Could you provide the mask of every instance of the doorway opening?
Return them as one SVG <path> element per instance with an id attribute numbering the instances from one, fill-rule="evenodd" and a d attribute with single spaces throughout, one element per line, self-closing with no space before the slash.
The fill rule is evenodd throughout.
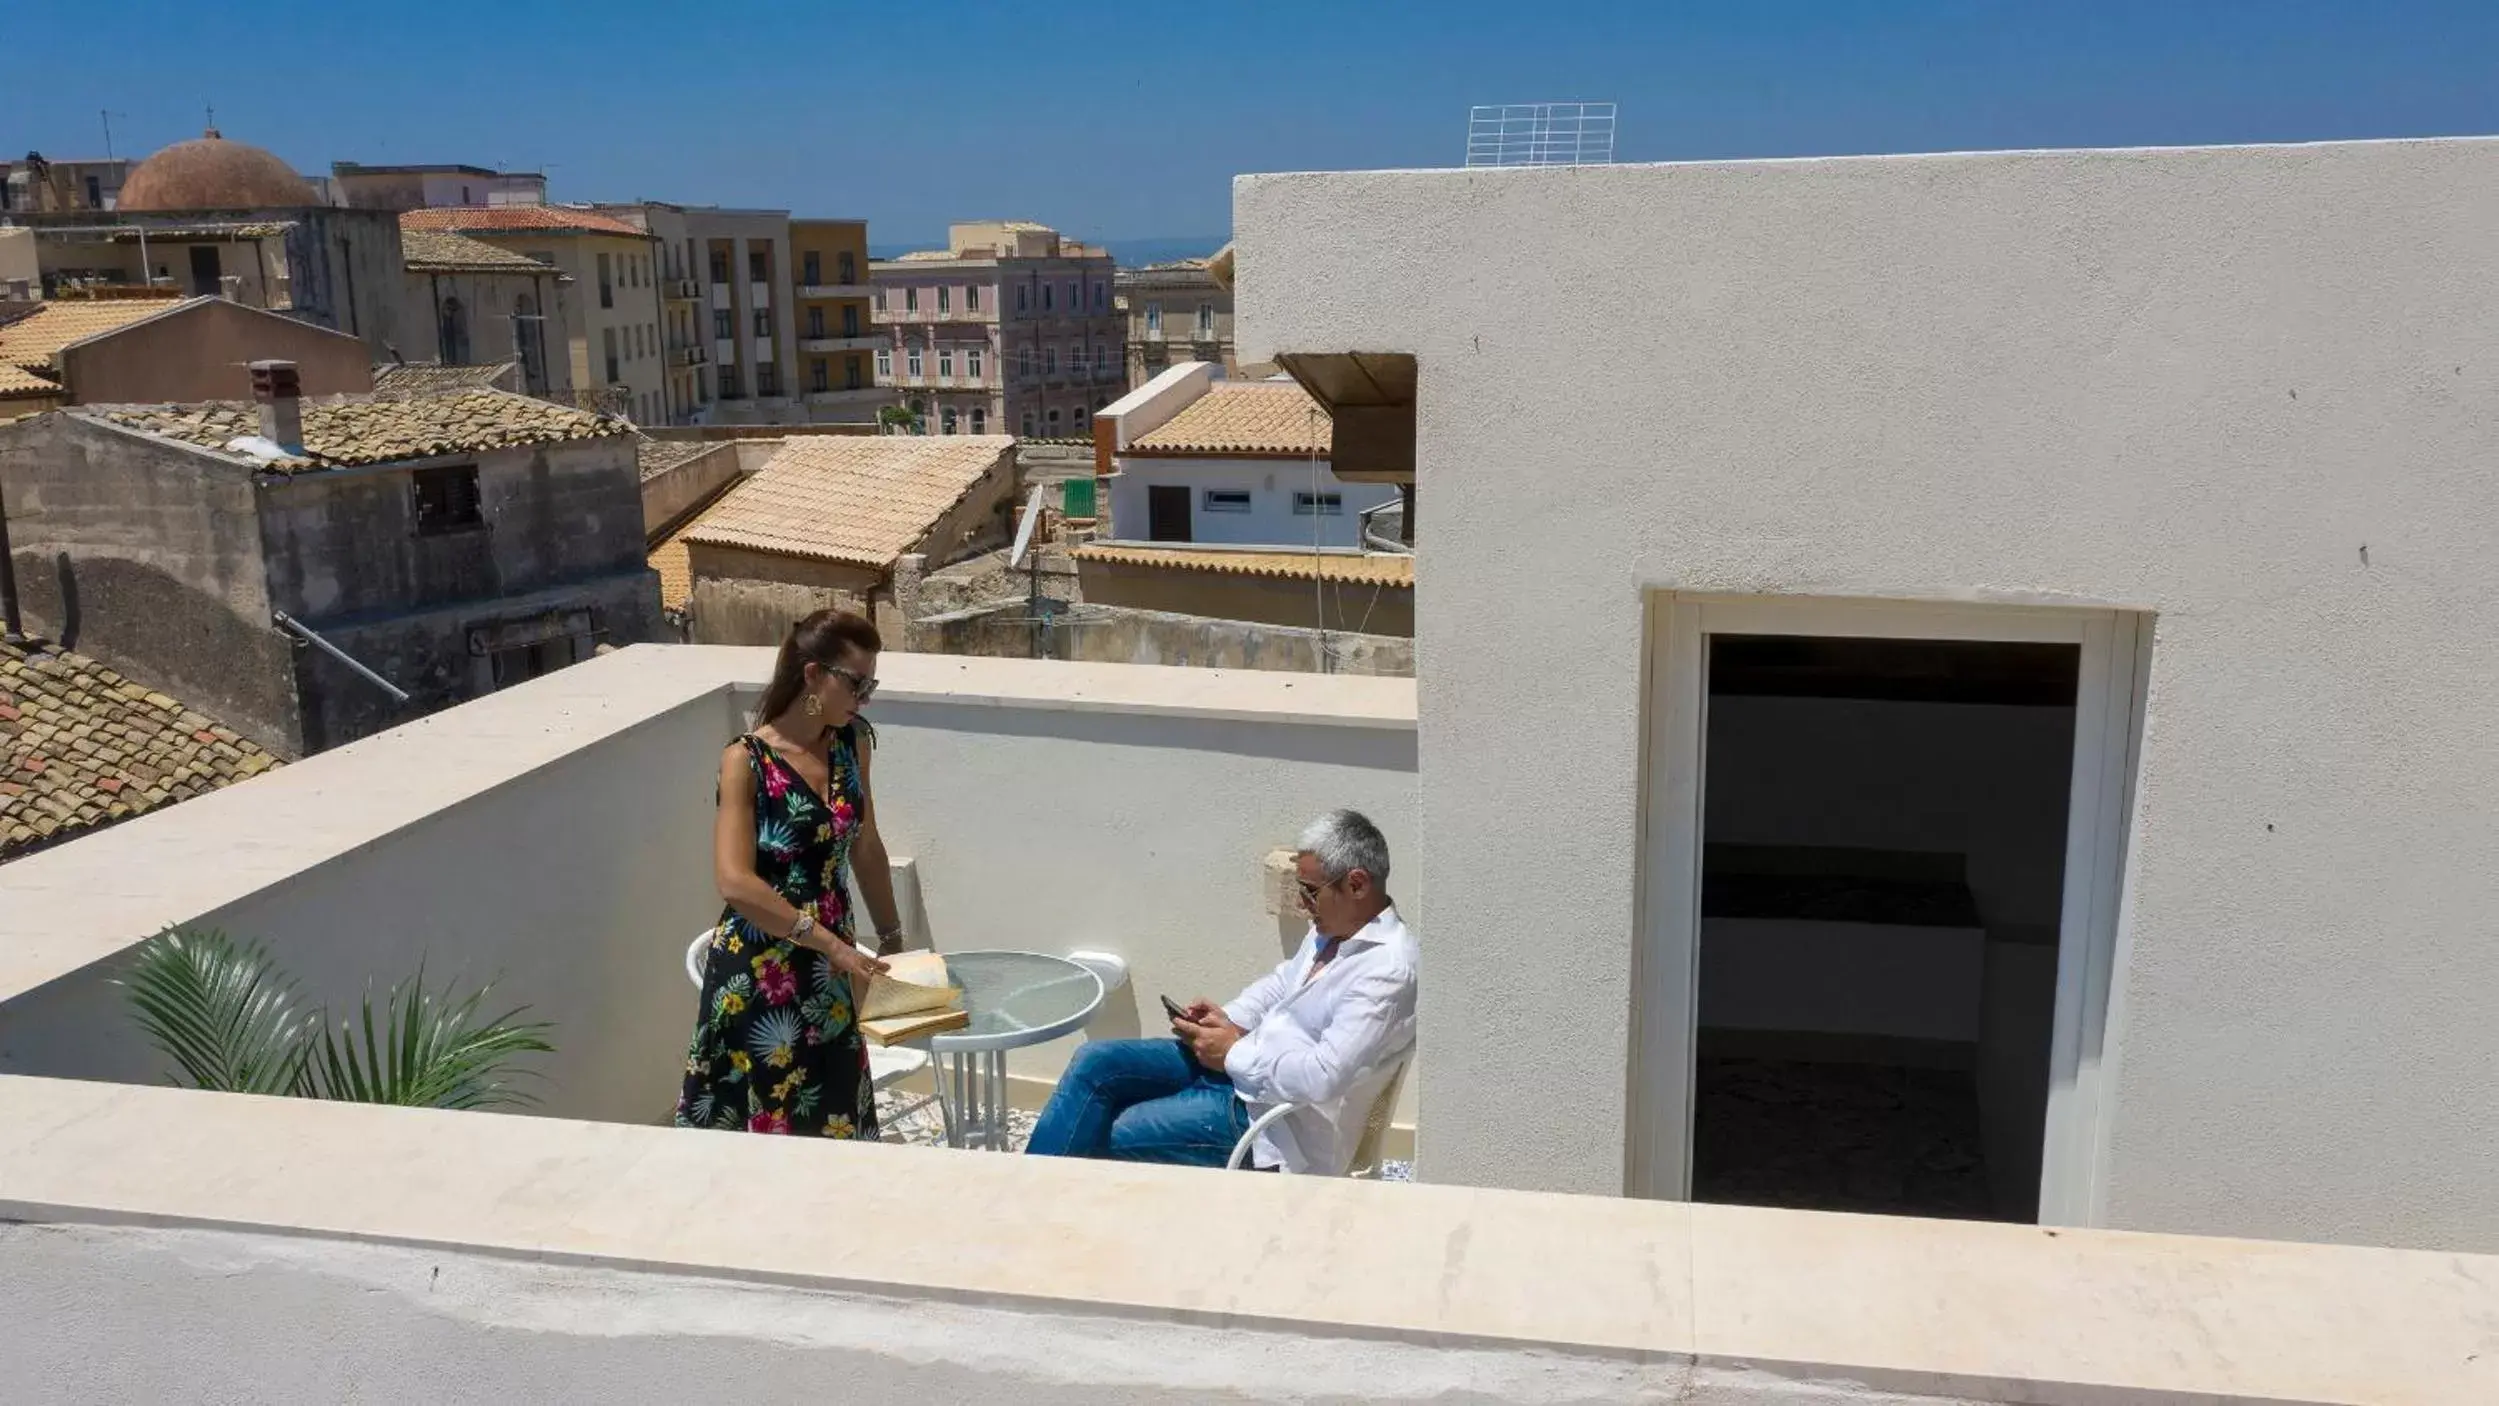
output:
<path id="1" fill-rule="evenodd" d="M 2060 642 L 1715 634 L 1707 638 L 1691 1184 L 1694 1199 L 1808 1209 L 2017 1221 L 2037 1220 L 2051 1056 L 2081 646 Z"/>

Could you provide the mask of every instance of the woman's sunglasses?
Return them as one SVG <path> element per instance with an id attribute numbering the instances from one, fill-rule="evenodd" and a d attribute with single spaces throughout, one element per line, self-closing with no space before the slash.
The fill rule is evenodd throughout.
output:
<path id="1" fill-rule="evenodd" d="M 872 676 L 863 676 L 847 668 L 831 665 L 823 665 L 825 672 L 842 680 L 851 690 L 859 703 L 865 704 L 872 698 L 878 687 L 879 680 Z"/>

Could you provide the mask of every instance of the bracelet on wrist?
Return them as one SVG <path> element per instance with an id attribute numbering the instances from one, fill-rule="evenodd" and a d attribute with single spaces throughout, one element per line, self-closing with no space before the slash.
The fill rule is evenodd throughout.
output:
<path id="1" fill-rule="evenodd" d="M 803 943 L 816 926 L 813 914 L 802 910 L 793 924 L 787 939 L 793 943 Z"/>

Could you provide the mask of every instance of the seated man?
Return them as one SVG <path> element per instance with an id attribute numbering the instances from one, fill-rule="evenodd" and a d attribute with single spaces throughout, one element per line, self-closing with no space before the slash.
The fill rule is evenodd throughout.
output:
<path id="1" fill-rule="evenodd" d="M 1347 1170 L 1375 1100 L 1413 1041 L 1417 974 L 1416 941 L 1396 915 L 1385 887 L 1390 864 L 1386 843 L 1376 826 L 1357 812 L 1340 809 L 1313 823 L 1301 838 L 1296 861 L 1300 903 L 1313 922 L 1296 954 L 1224 1007 L 1197 1000 L 1172 1021 L 1173 1037 L 1091 1042 L 1079 1050 L 1040 1117 L 1026 1150 L 1035 1154 L 1222 1166 L 1259 1112 L 1287 1102 L 1296 1109 L 1259 1134 L 1250 1162 L 1259 1169 L 1339 1176 Z"/>

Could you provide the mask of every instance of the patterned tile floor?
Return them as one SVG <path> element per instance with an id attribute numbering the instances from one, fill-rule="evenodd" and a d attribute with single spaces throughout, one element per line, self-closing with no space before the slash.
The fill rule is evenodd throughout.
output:
<path id="1" fill-rule="evenodd" d="M 943 1122 L 934 1103 L 903 1111 L 904 1107 L 916 1101 L 918 1096 L 884 1091 L 878 1095 L 878 1122 L 884 1142 L 931 1146 L 943 1144 Z M 1010 1149 L 1019 1153 L 1025 1148 L 1037 1116 L 1022 1110 L 1008 1110 L 1008 1136 Z M 1410 1163 L 1390 1162 L 1384 1165 L 1381 1180 L 1407 1182 L 1413 1180 Z"/>

